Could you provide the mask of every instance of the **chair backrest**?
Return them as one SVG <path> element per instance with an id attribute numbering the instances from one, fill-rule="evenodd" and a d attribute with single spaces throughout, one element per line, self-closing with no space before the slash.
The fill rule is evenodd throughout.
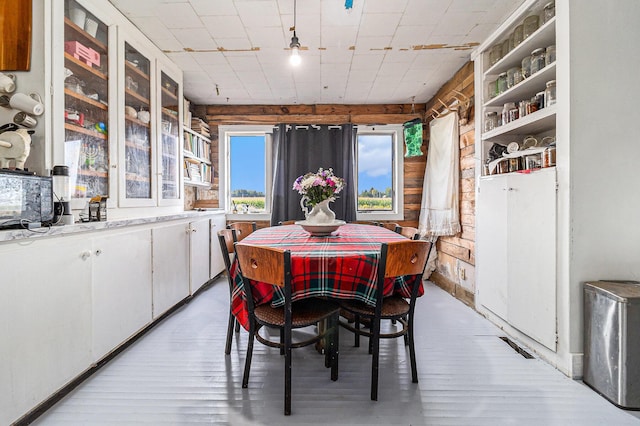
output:
<path id="1" fill-rule="evenodd" d="M 235 230 L 231 229 L 224 229 L 217 232 L 218 237 L 221 250 L 225 264 L 228 273 L 230 273 L 231 267 L 231 260 L 232 262 L 231 254 L 235 253 L 234 244 L 236 238 L 235 234 Z"/>
<path id="2" fill-rule="evenodd" d="M 235 248 L 237 258 L 241 274 L 244 279 L 262 282 L 281 287 L 284 287 L 285 305 L 285 319 L 286 327 L 291 327 L 291 260 L 290 251 L 274 248 L 257 246 L 248 244 L 236 243 Z M 250 282 L 244 281 L 244 289 L 246 296 L 247 307 L 252 318 L 255 305 Z"/>
<path id="3" fill-rule="evenodd" d="M 237 242 L 241 241 L 253 232 L 256 231 L 257 227 L 256 222 L 235 222 L 227 225 L 227 229 L 234 229 L 236 232 L 236 240 Z"/>
<path id="4" fill-rule="evenodd" d="M 290 252 L 286 250 L 240 243 L 235 244 L 236 253 L 240 268 L 243 277 L 252 280 L 267 283 L 281 287 L 285 287 L 286 275 L 290 274 L 287 268 L 287 264 L 290 264 Z"/>
<path id="5" fill-rule="evenodd" d="M 397 223 L 387 222 L 380 222 L 379 221 L 378 226 L 383 227 L 392 231 L 397 232 L 399 232 L 396 230 L 400 227 L 399 226 Z"/>
<path id="6" fill-rule="evenodd" d="M 282 226 L 283 225 L 288 225 L 295 224 L 296 220 L 286 220 L 284 221 L 280 221 L 279 220 L 278 225 Z"/>
<path id="7" fill-rule="evenodd" d="M 418 229 L 413 227 L 405 226 L 399 226 L 396 230 L 398 233 L 410 239 L 414 240 L 418 240 L 420 237 L 420 233 Z"/>
<path id="8" fill-rule="evenodd" d="M 431 242 L 420 240 L 407 240 L 405 241 L 399 241 L 384 243 L 382 245 L 380 264 L 381 272 L 378 279 L 393 277 L 417 275 L 423 273 L 426 265 L 431 247 Z"/>

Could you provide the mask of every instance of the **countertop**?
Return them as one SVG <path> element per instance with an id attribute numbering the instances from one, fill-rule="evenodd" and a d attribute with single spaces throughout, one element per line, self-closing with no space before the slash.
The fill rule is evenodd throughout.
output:
<path id="1" fill-rule="evenodd" d="M 24 229 L 14 229 L 0 230 L 0 242 L 15 241 L 38 238 L 57 236 L 104 230 L 114 229 L 132 226 L 143 225 L 165 222 L 184 219 L 205 217 L 224 213 L 223 209 L 207 209 L 205 210 L 190 210 L 177 213 L 153 216 L 130 218 L 122 218 L 98 222 L 79 222 L 72 225 L 67 225 L 47 227 L 43 227 L 30 230 Z"/>

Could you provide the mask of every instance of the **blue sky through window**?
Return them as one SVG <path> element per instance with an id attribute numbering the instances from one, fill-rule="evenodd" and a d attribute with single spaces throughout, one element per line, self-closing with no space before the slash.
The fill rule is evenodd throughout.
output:
<path id="1" fill-rule="evenodd" d="M 383 193 L 387 188 L 392 187 L 392 169 L 393 149 L 392 136 L 388 134 L 368 135 L 358 135 L 358 194 L 373 187 Z"/>
<path id="2" fill-rule="evenodd" d="M 249 190 L 253 190 L 265 193 L 265 136 L 245 136 L 233 135 L 230 140 L 230 163 L 231 191 L 242 189 Z"/>

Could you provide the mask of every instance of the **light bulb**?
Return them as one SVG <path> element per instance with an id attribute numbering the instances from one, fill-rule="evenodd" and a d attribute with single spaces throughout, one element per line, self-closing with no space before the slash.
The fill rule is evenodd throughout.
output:
<path id="1" fill-rule="evenodd" d="M 298 47 L 293 47 L 291 51 L 290 62 L 290 64 L 294 66 L 298 66 L 301 62 L 301 58 L 299 54 L 299 50 Z"/>

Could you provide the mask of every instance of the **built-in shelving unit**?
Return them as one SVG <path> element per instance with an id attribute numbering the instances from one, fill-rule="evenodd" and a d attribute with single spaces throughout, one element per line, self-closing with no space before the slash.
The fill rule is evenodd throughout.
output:
<path id="1" fill-rule="evenodd" d="M 183 153 L 184 161 L 183 168 L 185 184 L 206 187 L 210 187 L 212 180 L 211 147 L 211 140 L 207 137 L 187 127 L 183 127 L 183 134 L 184 138 Z"/>

